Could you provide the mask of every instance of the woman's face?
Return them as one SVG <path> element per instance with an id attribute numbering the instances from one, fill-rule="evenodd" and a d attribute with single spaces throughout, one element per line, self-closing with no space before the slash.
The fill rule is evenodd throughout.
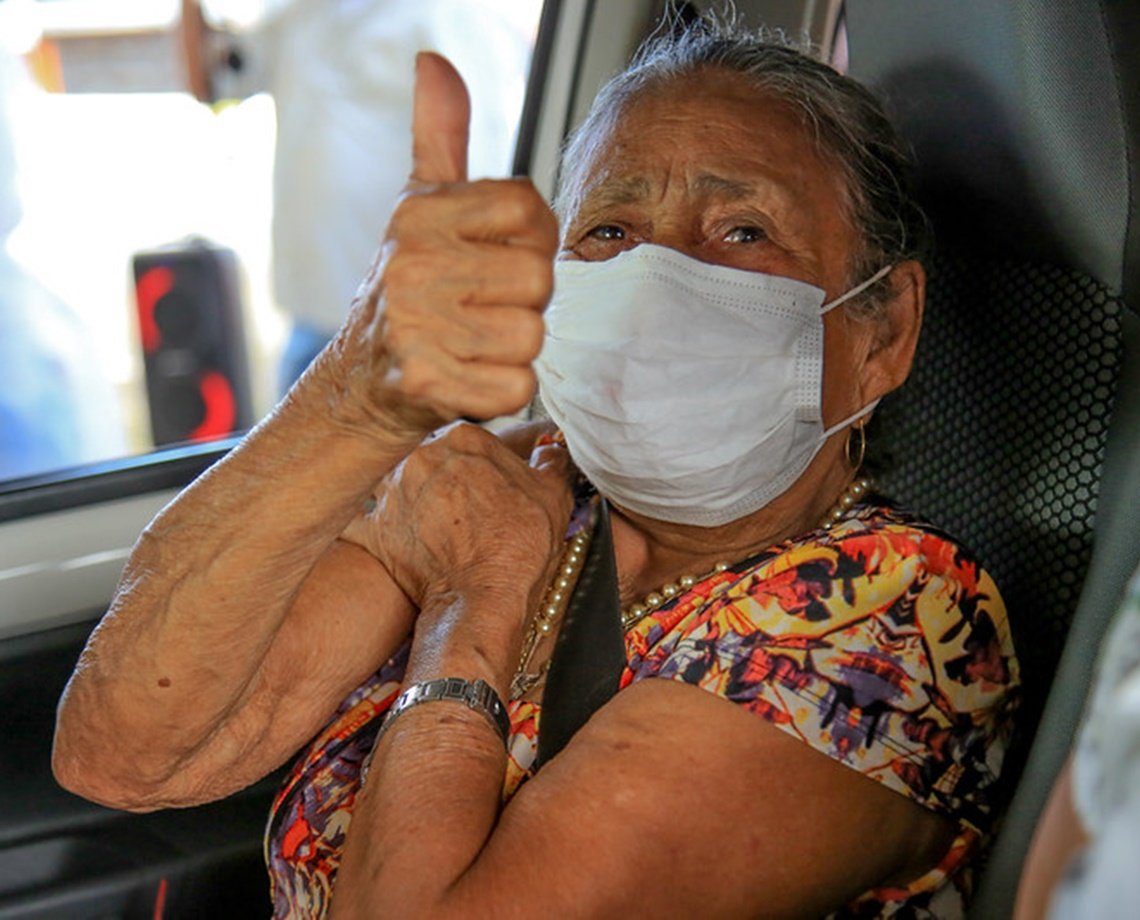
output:
<path id="1" fill-rule="evenodd" d="M 737 74 L 710 71 L 650 90 L 625 108 L 607 134 L 597 139 L 590 161 L 583 166 L 584 184 L 564 229 L 562 258 L 601 261 L 646 242 L 670 247 L 702 261 L 806 281 L 825 290 L 827 301 L 845 292 L 856 235 L 847 215 L 843 182 L 838 169 L 821 155 L 795 113 L 784 102 L 769 102 Z M 825 317 L 824 422 L 828 425 L 861 407 L 859 394 L 851 392 L 853 351 L 843 340 L 851 330 L 840 309 Z"/>

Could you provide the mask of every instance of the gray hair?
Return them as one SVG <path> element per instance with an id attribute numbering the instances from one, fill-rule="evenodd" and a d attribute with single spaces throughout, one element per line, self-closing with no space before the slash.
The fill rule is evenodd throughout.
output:
<path id="1" fill-rule="evenodd" d="M 910 192 L 911 159 L 876 97 L 863 85 L 815 59 L 784 38 L 748 31 L 727 19 L 707 14 L 672 34 L 653 36 L 641 48 L 630 65 L 601 89 L 587 115 L 564 149 L 555 209 L 562 220 L 578 208 L 585 170 L 624 108 L 644 92 L 711 68 L 739 73 L 754 85 L 758 93 L 789 104 L 814 136 L 819 151 L 841 171 L 847 198 L 842 203 L 862 242 L 847 269 L 852 286 L 886 265 L 923 256 L 927 246 L 928 222 Z M 877 283 L 851 302 L 872 311 L 886 291 L 886 281 Z"/>

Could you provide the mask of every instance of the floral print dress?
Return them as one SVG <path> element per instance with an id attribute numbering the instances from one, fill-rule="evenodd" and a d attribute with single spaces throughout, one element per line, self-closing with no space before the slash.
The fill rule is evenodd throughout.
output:
<path id="1" fill-rule="evenodd" d="M 906 886 L 871 890 L 832 915 L 837 918 L 961 917 L 971 889 L 970 865 L 992 824 L 997 783 L 1018 700 L 1018 671 L 1003 603 L 994 582 L 975 559 L 943 533 L 879 501 L 858 504 L 834 529 L 813 531 L 698 582 L 645 617 L 626 634 L 627 663 L 619 687 L 650 679 L 680 680 L 727 699 L 832 758 L 955 822 L 958 834 L 938 866 Z M 360 766 L 372 747 L 381 718 L 398 693 L 408 651 L 406 647 L 344 701 L 332 722 L 300 755 L 273 805 L 265 839 L 276 918 L 324 916 L 360 785 Z M 517 700 L 509 702 L 511 732 L 503 795 L 505 802 L 534 774 L 541 705 Z"/>

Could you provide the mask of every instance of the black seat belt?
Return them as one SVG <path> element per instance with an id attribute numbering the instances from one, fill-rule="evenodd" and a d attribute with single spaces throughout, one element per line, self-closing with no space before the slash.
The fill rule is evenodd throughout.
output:
<path id="1" fill-rule="evenodd" d="M 589 718 L 616 693 L 619 679 L 626 662 L 617 574 L 609 516 L 605 500 L 599 499 L 595 505 L 594 531 L 578 581 L 567 608 L 553 653 L 542 702 L 536 764 L 540 766 L 556 755 Z"/>

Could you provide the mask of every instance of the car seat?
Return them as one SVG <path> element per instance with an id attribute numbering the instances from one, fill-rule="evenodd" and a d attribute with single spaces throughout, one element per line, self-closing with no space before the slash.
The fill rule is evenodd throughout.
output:
<path id="1" fill-rule="evenodd" d="M 1132 0 L 848 0 L 845 11 L 851 74 L 877 89 L 916 155 L 918 195 L 935 232 L 924 330 L 911 380 L 880 408 L 870 438 L 881 490 L 949 528 L 987 562 L 1006 598 L 1025 680 L 1024 736 L 1011 753 L 1009 779 L 1020 777 L 977 893 L 972 914 L 989 920 L 1010 915 L 1022 864 L 1038 815 L 1069 749 L 1087 692 L 1099 643 L 1140 555 L 1140 235 L 1137 223 L 1140 159 L 1140 5 Z"/>

